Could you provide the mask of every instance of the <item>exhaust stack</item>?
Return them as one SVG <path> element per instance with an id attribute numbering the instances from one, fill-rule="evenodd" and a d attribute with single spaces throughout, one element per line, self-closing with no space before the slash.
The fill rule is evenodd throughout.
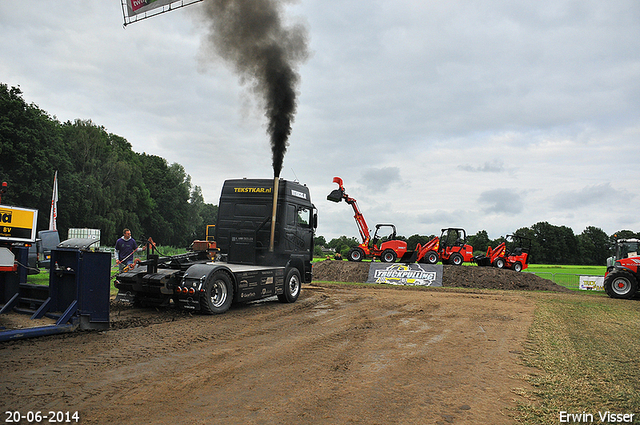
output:
<path id="1" fill-rule="evenodd" d="M 274 177 L 273 196 L 273 204 L 271 222 L 271 228 L 269 246 L 269 252 L 274 252 L 275 227 L 276 223 L 277 201 L 279 185 L 279 176 Z"/>

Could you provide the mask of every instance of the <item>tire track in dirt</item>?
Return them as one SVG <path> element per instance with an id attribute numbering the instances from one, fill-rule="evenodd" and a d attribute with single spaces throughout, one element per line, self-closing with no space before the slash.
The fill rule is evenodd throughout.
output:
<path id="1" fill-rule="evenodd" d="M 0 361 L 13 365 L 0 380 L 0 389 L 7 388 L 6 407 L 19 410 L 47 409 L 80 410 L 83 424 L 167 424 L 248 424 L 271 423 L 294 424 L 338 423 L 478 423 L 511 423 L 506 409 L 513 406 L 513 388 L 525 385 L 513 375 L 520 370 L 517 353 L 521 350 L 534 308 L 526 297 L 509 293 L 503 295 L 367 288 L 355 289 L 313 285 L 306 287 L 295 304 L 281 304 L 273 300 L 232 307 L 228 313 L 218 316 L 181 315 L 136 327 L 123 327 L 100 333 L 79 333 L 72 336 L 13 342 L 0 348 Z M 160 311 L 122 310 L 120 319 L 135 318 L 131 323 L 147 323 L 147 315 L 164 313 Z"/>

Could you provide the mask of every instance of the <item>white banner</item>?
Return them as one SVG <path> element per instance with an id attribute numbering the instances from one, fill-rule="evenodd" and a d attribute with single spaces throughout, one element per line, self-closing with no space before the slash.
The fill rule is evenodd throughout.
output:
<path id="1" fill-rule="evenodd" d="M 579 282 L 579 290 L 591 290 L 604 291 L 604 276 L 587 276 L 581 275 Z"/>

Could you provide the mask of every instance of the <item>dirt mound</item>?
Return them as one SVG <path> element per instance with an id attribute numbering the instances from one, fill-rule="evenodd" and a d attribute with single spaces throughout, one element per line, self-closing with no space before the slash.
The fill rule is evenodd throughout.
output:
<path id="1" fill-rule="evenodd" d="M 526 290 L 538 290 L 566 292 L 571 290 L 554 283 L 550 280 L 541 278 L 533 274 L 524 272 L 517 272 L 507 269 L 499 269 L 491 267 L 459 266 L 443 265 L 443 287 L 455 287 L 491 289 Z M 355 282 L 367 282 L 370 262 L 357 262 L 326 260 L 313 264 L 313 281 Z"/>

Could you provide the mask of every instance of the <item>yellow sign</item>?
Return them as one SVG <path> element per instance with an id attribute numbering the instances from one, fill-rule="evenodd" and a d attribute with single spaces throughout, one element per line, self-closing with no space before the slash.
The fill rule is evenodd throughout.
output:
<path id="1" fill-rule="evenodd" d="M 235 193 L 270 193 L 272 192 L 272 188 L 257 187 L 248 187 L 244 188 L 234 188 Z"/>
<path id="2" fill-rule="evenodd" d="M 4 240 L 20 242 L 34 242 L 36 234 L 37 216 L 38 211 L 34 210 L 16 207 L 0 205 L 0 240 Z"/>

